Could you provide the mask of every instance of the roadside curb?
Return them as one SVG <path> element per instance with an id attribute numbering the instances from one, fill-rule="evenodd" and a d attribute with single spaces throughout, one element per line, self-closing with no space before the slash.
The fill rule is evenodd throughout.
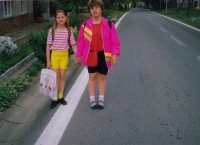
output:
<path id="1" fill-rule="evenodd" d="M 28 56 L 26 57 L 22 60 L 12 67 L 5 71 L 5 73 L 3 73 L 0 77 L 0 82 L 4 81 L 5 79 L 9 77 L 13 74 L 18 70 L 21 68 L 33 59 L 35 56 L 34 52 L 32 53 Z"/>

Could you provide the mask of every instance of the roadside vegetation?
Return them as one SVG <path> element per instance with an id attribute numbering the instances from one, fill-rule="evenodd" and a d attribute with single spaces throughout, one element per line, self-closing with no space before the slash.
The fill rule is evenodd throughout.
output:
<path id="1" fill-rule="evenodd" d="M 194 9 L 188 14 L 187 10 L 189 9 L 185 8 L 182 8 L 180 11 L 180 8 L 171 8 L 167 9 L 167 13 L 165 9 L 159 10 L 155 10 L 155 12 L 169 17 L 177 20 L 194 27 L 200 29 L 200 7 L 196 7 L 196 9 Z"/>

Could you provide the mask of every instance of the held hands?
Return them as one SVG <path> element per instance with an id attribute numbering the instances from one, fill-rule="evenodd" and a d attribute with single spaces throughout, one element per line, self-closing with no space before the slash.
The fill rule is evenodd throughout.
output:
<path id="1" fill-rule="evenodd" d="M 111 61 L 112 65 L 116 65 L 117 63 L 118 56 L 115 54 L 114 53 L 111 59 Z M 80 57 L 76 57 L 76 59 L 75 63 L 78 64 L 82 62 L 80 61 L 82 61 Z"/>
<path id="2" fill-rule="evenodd" d="M 116 65 L 117 64 L 117 60 L 118 58 L 117 54 L 113 54 L 112 59 L 111 57 L 111 61 L 112 65 Z"/>
<path id="3" fill-rule="evenodd" d="M 77 64 L 81 63 L 81 58 L 80 57 L 76 57 L 76 59 L 75 63 Z"/>

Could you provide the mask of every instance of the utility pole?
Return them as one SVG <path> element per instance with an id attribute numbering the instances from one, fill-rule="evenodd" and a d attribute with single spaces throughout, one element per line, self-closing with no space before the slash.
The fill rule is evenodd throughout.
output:
<path id="1" fill-rule="evenodd" d="M 171 1 L 169 0 L 164 0 L 164 1 L 166 4 L 166 13 L 167 11 L 167 3 Z"/>

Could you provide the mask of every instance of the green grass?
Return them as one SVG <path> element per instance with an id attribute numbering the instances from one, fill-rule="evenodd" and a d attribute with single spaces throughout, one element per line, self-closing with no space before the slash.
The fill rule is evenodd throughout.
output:
<path id="1" fill-rule="evenodd" d="M 109 19 L 115 18 L 119 18 L 125 13 L 130 10 L 122 10 L 124 11 L 116 10 L 105 10 L 103 15 L 108 19 L 111 20 Z"/>
<path id="2" fill-rule="evenodd" d="M 200 29 L 200 10 L 193 10 L 189 15 L 185 12 L 187 12 L 187 9 L 182 9 L 177 17 L 177 14 L 179 9 L 177 8 L 171 8 L 167 10 L 167 13 L 165 9 L 157 11 L 153 11 L 155 12 L 169 17 L 177 20 L 189 25 L 194 27 Z"/>

